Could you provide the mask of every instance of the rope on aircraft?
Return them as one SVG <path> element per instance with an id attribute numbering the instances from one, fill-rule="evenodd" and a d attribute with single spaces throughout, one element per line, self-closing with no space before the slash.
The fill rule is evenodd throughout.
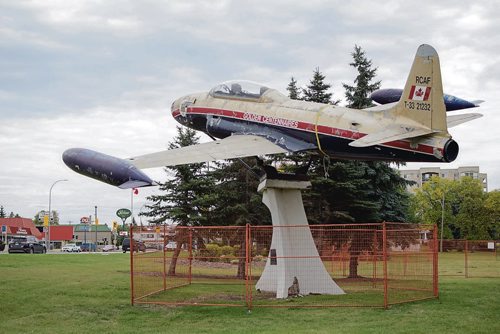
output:
<path id="1" fill-rule="evenodd" d="M 319 137 L 318 129 L 318 125 L 320 114 L 323 110 L 324 109 L 329 107 L 327 106 L 324 107 L 320 109 L 319 109 L 316 115 L 315 128 L 315 134 L 317 142 L 317 145 L 318 149 L 323 156 L 323 164 L 325 176 L 325 178 L 328 178 L 329 176 L 328 170 L 330 165 L 330 156 L 325 152 L 322 149 Z"/>
<path id="2" fill-rule="evenodd" d="M 320 109 L 319 109 L 316 115 L 315 128 L 315 135 L 316 137 L 318 150 L 325 156 L 327 156 L 327 155 L 322 149 L 319 137 L 318 130 L 318 124 L 320 115 L 323 109 L 327 108 L 329 106 L 326 106 Z"/>

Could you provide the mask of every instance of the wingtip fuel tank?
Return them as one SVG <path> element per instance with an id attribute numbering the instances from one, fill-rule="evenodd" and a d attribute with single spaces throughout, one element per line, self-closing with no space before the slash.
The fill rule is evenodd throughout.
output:
<path id="1" fill-rule="evenodd" d="M 72 148 L 65 151 L 62 157 L 63 161 L 69 168 L 78 173 L 86 176 L 123 189 L 151 186 L 157 184 L 152 180 L 148 176 L 138 169 L 129 161 L 84 148 Z"/>

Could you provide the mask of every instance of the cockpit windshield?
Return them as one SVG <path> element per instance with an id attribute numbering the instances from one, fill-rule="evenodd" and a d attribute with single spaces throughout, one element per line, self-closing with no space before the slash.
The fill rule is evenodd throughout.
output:
<path id="1" fill-rule="evenodd" d="M 248 81 L 228 81 L 218 85 L 211 89 L 209 93 L 211 96 L 221 98 L 234 98 L 238 99 L 259 100 L 261 97 L 269 88 L 260 84 L 254 82 Z"/>

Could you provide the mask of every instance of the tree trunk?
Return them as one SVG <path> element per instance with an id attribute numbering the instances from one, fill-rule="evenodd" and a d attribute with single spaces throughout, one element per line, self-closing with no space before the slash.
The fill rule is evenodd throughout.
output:
<path id="1" fill-rule="evenodd" d="M 246 240 L 244 239 L 240 241 L 239 259 L 238 264 L 237 278 L 240 279 L 245 279 L 245 275 L 246 273 L 245 269 L 246 261 Z"/>
<path id="2" fill-rule="evenodd" d="M 356 252 L 357 253 L 353 253 L 350 255 L 349 268 L 349 274 L 348 278 L 358 278 L 361 276 L 358 276 L 358 253 Z"/>
<path id="3" fill-rule="evenodd" d="M 168 273 L 168 275 L 175 275 L 176 273 L 176 267 L 178 258 L 182 249 L 182 246 L 184 242 L 184 230 L 181 229 L 177 235 L 176 236 L 176 248 L 175 248 L 169 268 Z"/>

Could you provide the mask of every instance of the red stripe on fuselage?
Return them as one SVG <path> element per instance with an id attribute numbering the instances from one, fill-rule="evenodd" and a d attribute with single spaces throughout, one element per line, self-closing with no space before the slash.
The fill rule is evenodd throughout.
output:
<path id="1" fill-rule="evenodd" d="M 220 116 L 228 117 L 251 122 L 284 127 L 292 129 L 298 129 L 309 132 L 316 133 L 315 124 L 299 121 L 294 121 L 286 119 L 292 124 L 297 124 L 297 126 L 283 126 L 270 122 L 262 121 L 266 119 L 270 119 L 270 117 L 254 114 L 247 112 L 236 111 L 203 107 L 187 107 L 187 113 Z M 351 140 L 356 140 L 365 136 L 366 134 L 349 130 L 331 127 L 322 125 L 318 125 L 317 130 L 319 134 Z M 410 142 L 402 140 L 381 143 L 380 146 L 387 146 L 405 150 L 427 154 L 434 155 L 434 147 L 432 146 L 422 144 L 418 144 L 418 148 L 412 148 Z M 172 113 L 175 117 L 181 113 L 177 110 Z M 245 113 L 250 116 L 245 117 Z M 442 154 L 442 149 L 438 149 Z"/>

